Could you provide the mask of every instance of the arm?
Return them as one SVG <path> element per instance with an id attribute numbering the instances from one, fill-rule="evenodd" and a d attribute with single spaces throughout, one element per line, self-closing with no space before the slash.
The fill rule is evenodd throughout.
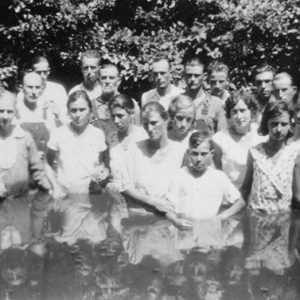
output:
<path id="1" fill-rule="evenodd" d="M 213 154 L 213 161 L 216 169 L 222 170 L 222 150 L 220 146 L 215 142 L 213 140 L 213 149 L 214 147 Z"/>
<path id="2" fill-rule="evenodd" d="M 243 208 L 244 208 L 245 204 L 246 204 L 244 200 L 240 197 L 237 201 L 227 209 L 221 212 L 218 216 L 221 219 L 225 219 L 230 217 L 238 212 Z"/>
<path id="3" fill-rule="evenodd" d="M 151 206 L 162 212 L 173 212 L 174 210 L 172 203 L 165 198 L 155 199 L 154 198 L 150 196 L 145 194 L 134 187 L 132 187 L 122 192 L 124 195 L 134 199 L 138 201 Z"/>
<path id="4" fill-rule="evenodd" d="M 300 156 L 298 153 L 295 164 L 293 172 L 293 183 L 292 181 L 293 197 L 292 201 L 293 207 L 300 209 Z"/>
<path id="5" fill-rule="evenodd" d="M 247 167 L 246 174 L 242 185 L 240 191 L 243 198 L 247 202 L 248 197 L 251 191 L 252 184 L 253 178 L 253 159 L 251 154 L 250 151 L 248 152 Z"/>

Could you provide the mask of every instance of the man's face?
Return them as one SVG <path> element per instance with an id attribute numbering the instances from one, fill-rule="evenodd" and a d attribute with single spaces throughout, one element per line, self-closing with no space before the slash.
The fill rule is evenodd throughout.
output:
<path id="1" fill-rule="evenodd" d="M 41 76 L 43 83 L 44 84 L 45 84 L 47 80 L 50 73 L 50 69 L 49 64 L 47 61 L 41 61 L 41 62 L 34 64 L 33 67 L 34 72 Z"/>
<path id="2" fill-rule="evenodd" d="M 31 74 L 25 75 L 23 85 L 24 98 L 25 102 L 27 102 L 31 104 L 36 104 L 43 91 L 42 79 L 39 75 L 32 73 L 34 74 Z"/>
<path id="3" fill-rule="evenodd" d="M 256 75 L 255 80 L 256 85 L 258 92 L 259 97 L 267 99 L 270 98 L 273 88 L 272 84 L 273 76 L 274 78 L 273 72 L 265 71 L 267 72 L 263 72 Z"/>
<path id="4" fill-rule="evenodd" d="M 96 82 L 98 80 L 99 76 L 100 67 L 99 64 L 99 59 L 97 58 L 83 57 L 81 67 L 82 73 L 84 78 L 84 82 L 88 84 L 92 84 Z"/>
<path id="5" fill-rule="evenodd" d="M 102 89 L 102 93 L 105 94 L 113 94 L 117 91 L 120 84 L 120 80 L 119 73 L 116 67 L 110 66 L 111 67 L 107 67 L 100 70 L 100 84 Z"/>
<path id="6" fill-rule="evenodd" d="M 291 102 L 296 92 L 296 90 L 295 86 L 292 86 L 292 83 L 290 79 L 286 77 L 283 78 L 277 79 L 273 81 L 273 93 L 277 101 L 278 100 L 283 100 L 289 102 Z"/>
<path id="7" fill-rule="evenodd" d="M 204 78 L 204 70 L 203 66 L 199 65 L 191 66 L 187 65 L 185 68 L 185 72 L 184 76 L 188 91 L 189 90 L 195 91 L 200 89 L 202 85 Z"/>
<path id="8" fill-rule="evenodd" d="M 171 80 L 171 76 L 168 62 L 164 60 L 163 60 L 153 63 L 152 70 L 152 74 L 153 78 L 156 88 L 161 89 L 167 89 L 170 84 Z"/>
<path id="9" fill-rule="evenodd" d="M 226 72 L 224 71 L 219 72 L 215 71 L 217 72 L 212 72 L 210 78 L 211 94 L 220 98 L 222 98 L 223 95 L 226 89 L 226 87 L 228 83 L 228 77 Z"/>
<path id="10" fill-rule="evenodd" d="M 188 152 L 190 160 L 192 166 L 191 166 L 197 173 L 201 173 L 205 171 L 207 167 L 211 165 L 212 159 L 212 151 L 211 151 L 209 143 L 206 140 L 197 147 L 189 148 Z"/>
<path id="11" fill-rule="evenodd" d="M 15 113 L 15 102 L 9 96 L 5 95 L 4 94 L 0 100 L 0 127 L 2 131 L 8 132 L 12 126 L 12 121 L 14 117 Z"/>

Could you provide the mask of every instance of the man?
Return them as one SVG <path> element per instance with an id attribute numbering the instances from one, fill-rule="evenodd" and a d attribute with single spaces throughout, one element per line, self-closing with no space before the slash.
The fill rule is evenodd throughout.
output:
<path id="1" fill-rule="evenodd" d="M 215 62 L 215 63 L 210 64 L 208 68 L 208 80 L 211 90 L 210 94 L 217 97 L 221 99 L 222 101 L 223 106 L 230 95 L 229 91 L 227 89 L 229 82 L 228 78 L 229 74 L 229 70 L 228 66 L 224 64 L 219 62 Z"/>
<path id="2" fill-rule="evenodd" d="M 84 79 L 82 83 L 74 87 L 69 91 L 69 95 L 78 90 L 84 90 L 88 95 L 91 101 L 92 101 L 101 96 L 102 91 L 99 80 L 100 62 L 101 58 L 99 52 L 95 50 L 88 50 L 81 54 L 81 70 Z"/>
<path id="3" fill-rule="evenodd" d="M 23 89 L 22 93 L 23 97 L 17 102 L 17 110 L 19 118 L 22 123 L 44 123 L 49 130 L 55 128 L 61 124 L 62 120 L 55 103 L 51 106 L 44 106 L 44 99 L 41 97 L 43 92 L 43 80 L 40 75 L 34 72 L 29 72 L 24 76 L 23 81 Z"/>
<path id="4" fill-rule="evenodd" d="M 42 89 L 39 102 L 46 107 L 51 107 L 52 110 L 56 109 L 57 113 L 64 122 L 68 122 L 66 105 L 67 99 L 67 94 L 65 89 L 62 85 L 48 80 L 49 75 L 50 73 L 50 69 L 49 62 L 46 57 L 42 56 L 36 56 L 32 62 L 32 70 L 36 73 L 41 76 L 42 80 Z M 18 95 L 17 102 L 21 102 L 24 97 L 23 91 L 22 90 Z"/>
<path id="5" fill-rule="evenodd" d="M 109 110 L 109 104 L 114 97 L 119 94 L 118 89 L 121 82 L 120 73 L 116 65 L 112 64 L 106 64 L 100 67 L 100 75 L 99 80 L 102 92 L 101 95 L 94 100 L 92 100 L 93 108 L 94 120 L 92 121 L 93 125 L 101 129 L 105 132 L 107 143 L 111 144 L 115 143 L 116 134 L 117 134 L 115 126 L 111 120 L 111 116 Z M 134 118 L 133 122 L 136 124 L 140 124 L 140 108 L 135 100 L 133 100 L 135 105 L 134 112 Z"/>
<path id="6" fill-rule="evenodd" d="M 165 59 L 160 59 L 153 62 L 152 67 L 152 76 L 155 86 L 155 88 L 143 94 L 141 98 L 141 102 L 142 108 L 146 104 L 150 102 L 158 102 L 163 105 L 166 110 L 168 110 L 169 105 L 172 100 L 183 92 L 181 89 L 171 84 L 171 78 L 170 67 L 169 62 Z"/>
<path id="7" fill-rule="evenodd" d="M 204 72 L 205 67 L 203 62 L 197 57 L 189 59 L 185 64 L 184 71 L 184 77 L 186 84 L 186 90 L 184 94 L 192 98 L 196 109 L 196 125 L 215 131 L 219 130 L 225 123 L 224 116 L 224 112 L 222 106 L 222 102 L 220 98 L 210 95 L 205 91 L 203 86 L 204 82 L 206 76 Z"/>
<path id="8" fill-rule="evenodd" d="M 255 74 L 255 83 L 257 90 L 257 99 L 260 106 L 260 111 L 263 111 L 266 105 L 272 98 L 272 92 L 273 88 L 272 83 L 274 76 L 275 72 L 273 68 L 269 65 L 265 64 L 263 64 L 256 69 Z"/>
<path id="9" fill-rule="evenodd" d="M 293 79 L 291 75 L 285 72 L 283 72 L 276 75 L 275 76 L 273 80 L 273 94 L 276 100 L 283 100 L 289 103 L 290 104 L 292 104 L 293 99 L 297 91 L 297 88 L 294 84 L 294 83 Z"/>

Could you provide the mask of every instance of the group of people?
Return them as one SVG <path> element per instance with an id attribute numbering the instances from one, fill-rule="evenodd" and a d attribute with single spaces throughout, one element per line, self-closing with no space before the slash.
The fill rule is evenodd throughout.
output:
<path id="1" fill-rule="evenodd" d="M 22 89 L 17 95 L 1 89 L 0 100 L 0 197 L 3 202 L 38 188 L 51 194 L 55 202 L 74 195 L 91 193 L 91 186 L 99 184 L 102 188 L 118 193 L 125 204 L 124 214 L 150 212 L 164 215 L 180 228 L 191 228 L 193 220 L 217 217 L 221 219 L 230 217 L 238 212 L 246 205 L 255 211 L 273 213 L 290 210 L 293 200 L 297 203 L 300 199 L 300 168 L 299 163 L 300 139 L 300 99 L 292 77 L 287 73 L 276 73 L 270 65 L 264 65 L 257 69 L 255 75 L 256 92 L 229 89 L 229 69 L 225 64 L 217 62 L 206 67 L 199 57 L 192 57 L 185 62 L 183 75 L 186 85 L 185 91 L 171 83 L 170 63 L 164 57 L 153 61 L 151 72 L 155 88 L 142 94 L 140 102 L 118 92 L 121 81 L 120 72 L 115 64 L 101 64 L 101 56 L 97 50 L 88 50 L 81 55 L 81 69 L 84 81 L 71 89 L 68 94 L 62 85 L 49 81 L 50 67 L 46 57 L 40 56 L 33 59 L 31 71 L 24 75 Z"/>

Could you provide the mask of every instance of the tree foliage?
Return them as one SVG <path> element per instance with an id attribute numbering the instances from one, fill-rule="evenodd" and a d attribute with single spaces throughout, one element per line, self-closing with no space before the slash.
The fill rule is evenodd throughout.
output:
<path id="1" fill-rule="evenodd" d="M 253 69 L 263 62 L 267 62 L 298 77 L 300 61 L 299 53 L 300 37 L 299 27 L 300 15 L 300 0 L 164 0 L 11 0 L 1 2 L 0 40 L 2 47 L 0 54 L 1 67 L 0 72 L 0 79 L 8 85 L 12 85 L 28 64 L 34 54 L 45 54 L 49 57 L 54 68 L 53 77 L 62 80 L 69 87 L 81 80 L 78 59 L 83 51 L 90 48 L 98 49 L 102 55 L 103 59 L 118 64 L 122 72 L 123 84 L 121 89 L 137 97 L 145 90 L 150 88 L 149 67 L 156 56 L 166 56 L 172 64 L 173 80 L 180 83 L 183 68 L 182 61 L 191 54 L 201 55 L 205 61 L 220 60 L 229 65 L 231 70 L 231 80 L 239 86 L 250 80 Z"/>

